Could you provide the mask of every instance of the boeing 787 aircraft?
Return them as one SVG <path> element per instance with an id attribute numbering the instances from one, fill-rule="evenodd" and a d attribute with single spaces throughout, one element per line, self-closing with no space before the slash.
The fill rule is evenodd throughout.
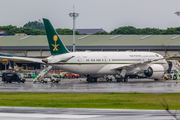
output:
<path id="1" fill-rule="evenodd" d="M 123 80 L 126 82 L 127 80 L 127 75 L 131 75 L 140 73 L 144 73 L 147 77 L 154 79 L 159 79 L 163 78 L 164 74 L 164 73 L 168 68 L 168 64 L 164 57 L 161 55 L 156 53 L 150 52 L 129 52 L 131 51 L 123 52 L 92 52 L 88 51 L 82 52 L 71 52 L 66 48 L 56 32 L 48 19 L 43 18 L 44 23 L 48 41 L 51 54 L 52 55 L 44 59 L 31 58 L 14 56 L 0 55 L 0 57 L 13 59 L 17 59 L 26 60 L 34 62 L 42 63 L 54 66 L 63 70 L 75 73 L 84 75 L 87 77 L 87 81 L 90 82 L 94 81 L 95 83 L 97 80 L 97 78 L 106 75 L 114 75 L 119 76 L 116 78 L 118 83 Z"/>

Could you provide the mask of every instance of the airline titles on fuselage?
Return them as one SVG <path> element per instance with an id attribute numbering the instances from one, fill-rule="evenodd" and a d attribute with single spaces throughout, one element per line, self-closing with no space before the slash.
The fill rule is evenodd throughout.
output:
<path id="1" fill-rule="evenodd" d="M 142 55 L 144 56 L 138 55 L 128 55 L 131 57 L 158 57 L 158 55 L 154 56 L 156 55 Z"/>

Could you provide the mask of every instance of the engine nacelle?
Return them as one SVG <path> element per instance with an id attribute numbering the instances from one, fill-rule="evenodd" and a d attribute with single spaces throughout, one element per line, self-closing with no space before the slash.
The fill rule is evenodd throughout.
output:
<path id="1" fill-rule="evenodd" d="M 144 73 L 147 77 L 155 79 L 162 79 L 164 75 L 164 67 L 162 65 L 154 64 L 152 65 L 148 68 L 148 69 L 144 71 Z"/>

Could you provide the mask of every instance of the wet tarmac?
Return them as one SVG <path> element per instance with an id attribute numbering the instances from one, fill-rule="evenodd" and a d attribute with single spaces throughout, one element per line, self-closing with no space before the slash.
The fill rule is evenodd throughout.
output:
<path id="1" fill-rule="evenodd" d="M 3 92 L 45 92 L 64 93 L 102 93 L 119 92 L 117 93 L 132 92 L 151 93 L 180 93 L 180 80 L 174 80 L 162 81 L 164 80 L 159 81 L 155 81 L 151 79 L 129 79 L 129 82 L 121 82 L 119 83 L 115 81 L 107 82 L 109 81 L 99 81 L 96 83 L 87 83 L 85 79 L 81 78 L 82 79 L 62 79 L 62 81 L 54 84 L 50 82 L 46 83 L 32 83 L 32 79 L 25 79 L 28 80 L 24 83 L 15 83 L 17 82 L 9 83 L 5 83 L 1 81 L 0 84 L 0 91 Z"/>
<path id="2" fill-rule="evenodd" d="M 0 107 L 0 119 L 3 120 L 33 120 L 59 120 L 57 119 L 66 120 L 75 120 L 79 119 L 94 120 L 112 120 L 110 119 L 117 120 L 172 120 L 175 118 L 174 117 L 170 115 L 167 111 L 163 110 L 138 110 L 118 109 L 87 109 L 67 108 L 39 108 L 21 107 Z M 172 113 L 174 113 L 176 112 L 176 115 L 179 119 L 180 115 L 180 111 L 175 111 L 173 109 Z"/>
<path id="3" fill-rule="evenodd" d="M 126 92 L 130 92 L 153 93 L 180 93 L 180 80 L 174 81 L 175 80 L 161 81 L 155 81 L 151 79 L 130 79 L 129 82 L 121 82 L 119 83 L 115 81 L 110 82 L 104 81 L 99 81 L 96 83 L 89 83 L 85 81 L 87 80 L 83 79 L 62 79 L 62 81 L 54 84 L 50 82 L 42 84 L 38 82 L 34 84 L 31 79 L 25 79 L 28 80 L 24 83 L 18 83 L 14 82 L 12 83 L 8 83 L 0 82 L 0 91 L 3 92 L 43 92 L 66 93 L 101 93 L 120 92 L 118 93 Z M 137 120 L 141 119 L 146 120 L 171 120 L 175 118 L 164 110 L 139 110 L 117 109 L 88 109 L 66 108 L 52 108 L 20 107 L 0 107 L 0 120 L 25 120 L 23 119 L 30 120 L 60 120 L 58 119 L 67 120 L 72 120 L 76 119 L 77 120 L 81 119 L 94 120 L 107 120 L 111 119 L 116 120 L 122 119 L 123 120 Z M 177 116 L 180 117 L 180 111 L 177 111 Z M 174 109 L 171 113 L 175 113 Z"/>

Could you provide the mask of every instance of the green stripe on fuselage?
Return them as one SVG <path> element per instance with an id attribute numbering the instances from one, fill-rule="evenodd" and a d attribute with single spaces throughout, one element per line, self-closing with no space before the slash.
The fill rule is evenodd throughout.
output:
<path id="1" fill-rule="evenodd" d="M 56 64 L 81 64 L 86 65 L 84 64 L 91 65 L 96 64 L 94 65 L 101 64 L 137 64 L 135 63 L 70 63 L 62 62 L 60 63 L 53 63 Z M 158 63 L 159 64 L 167 64 L 165 63 Z M 153 64 L 157 64 L 157 63 L 153 63 Z"/>

